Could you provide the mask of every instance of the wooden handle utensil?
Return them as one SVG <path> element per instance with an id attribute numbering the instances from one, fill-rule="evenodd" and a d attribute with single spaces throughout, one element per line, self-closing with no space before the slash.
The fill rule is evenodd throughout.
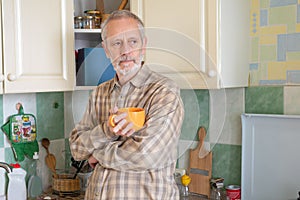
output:
<path id="1" fill-rule="evenodd" d="M 199 141 L 198 145 L 195 149 L 191 149 L 190 152 L 190 162 L 188 172 L 191 179 L 191 182 L 189 186 L 189 190 L 192 192 L 207 196 L 209 199 L 210 195 L 210 182 L 212 171 L 212 152 L 207 152 L 204 154 L 205 151 L 203 147 L 206 134 L 206 131 L 204 127 L 200 127 L 199 131 L 198 132 Z M 202 156 L 199 156 L 201 152 Z"/>
<path id="2" fill-rule="evenodd" d="M 50 142 L 48 138 L 43 138 L 41 142 L 43 147 L 46 149 L 47 153 L 47 156 L 46 154 L 45 160 L 46 164 L 53 174 L 54 179 L 55 178 L 58 178 L 58 176 L 56 172 L 56 159 L 54 155 L 49 152 L 49 148 Z"/>

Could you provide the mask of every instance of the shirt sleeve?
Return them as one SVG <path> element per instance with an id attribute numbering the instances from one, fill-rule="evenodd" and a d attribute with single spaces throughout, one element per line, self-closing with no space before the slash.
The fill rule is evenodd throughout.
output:
<path id="1" fill-rule="evenodd" d="M 99 123 L 99 119 L 97 116 L 97 112 L 95 112 L 96 108 L 95 107 L 95 97 L 96 91 L 91 94 L 86 110 L 82 119 L 75 127 L 72 131 L 69 138 L 70 149 L 73 157 L 77 160 L 86 160 L 91 156 L 95 149 L 103 149 L 106 144 L 119 138 L 109 131 L 107 125 L 103 122 Z"/>
<path id="2" fill-rule="evenodd" d="M 149 102 L 146 109 L 148 111 L 145 124 L 143 128 L 129 137 L 122 137 L 117 140 L 112 141 L 101 147 L 94 150 L 93 155 L 103 167 L 110 168 L 117 170 L 131 170 L 135 171 L 142 170 L 160 169 L 175 163 L 176 162 L 177 156 L 177 148 L 181 130 L 181 127 L 184 115 L 184 111 L 178 87 L 177 89 L 164 88 L 156 91 L 148 100 Z"/>

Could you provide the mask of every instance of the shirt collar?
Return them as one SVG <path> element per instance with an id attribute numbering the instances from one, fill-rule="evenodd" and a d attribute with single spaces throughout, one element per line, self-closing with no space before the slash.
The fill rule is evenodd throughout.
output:
<path id="1" fill-rule="evenodd" d="M 125 84 L 131 84 L 136 87 L 138 88 L 143 86 L 145 84 L 145 80 L 149 77 L 151 72 L 148 66 L 143 65 L 136 75 L 127 83 Z M 112 81 L 112 86 L 110 90 L 111 93 L 115 87 L 121 87 L 119 83 L 116 74 Z"/>

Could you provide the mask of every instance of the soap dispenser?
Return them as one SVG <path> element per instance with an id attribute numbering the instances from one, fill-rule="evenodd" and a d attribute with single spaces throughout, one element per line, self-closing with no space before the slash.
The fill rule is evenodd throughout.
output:
<path id="1" fill-rule="evenodd" d="M 9 179 L 8 185 L 7 200 L 26 200 L 27 197 L 26 184 L 25 180 L 26 172 L 25 170 L 21 168 L 19 164 L 12 164 L 11 166 L 13 167 L 12 172 L 7 174 Z"/>
<path id="2" fill-rule="evenodd" d="M 42 192 L 42 183 L 41 178 L 36 174 L 41 174 L 37 171 L 39 170 L 38 167 L 40 167 L 39 161 L 39 157 L 38 152 L 34 152 L 33 159 L 29 169 L 28 168 L 28 172 L 29 178 L 27 188 L 28 195 L 28 199 L 36 199 Z"/>

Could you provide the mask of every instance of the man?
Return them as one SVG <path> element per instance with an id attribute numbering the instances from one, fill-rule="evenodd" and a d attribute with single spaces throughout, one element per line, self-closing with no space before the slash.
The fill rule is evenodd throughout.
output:
<path id="1" fill-rule="evenodd" d="M 179 199 L 179 192 L 173 177 L 177 156 L 177 148 L 184 112 L 179 89 L 171 80 L 151 71 L 148 67 L 141 64 L 145 51 L 147 41 L 144 32 L 144 26 L 140 19 L 129 11 L 122 10 L 113 12 L 102 27 L 103 46 L 108 58 L 110 58 L 116 72 L 114 79 L 105 82 L 98 86 L 91 94 L 87 108 L 82 120 L 75 127 L 70 136 L 70 147 L 73 157 L 77 160 L 87 160 L 94 170 L 89 180 L 85 196 L 85 200 L 121 200 L 126 199 L 135 200 L 150 199 L 161 200 L 174 200 Z M 145 109 L 146 117 L 143 128 L 135 132 L 132 124 L 126 121 L 126 114 L 116 112 L 123 107 L 140 107 Z M 108 122 L 111 114 L 118 114 L 114 119 L 115 127 Z"/>

